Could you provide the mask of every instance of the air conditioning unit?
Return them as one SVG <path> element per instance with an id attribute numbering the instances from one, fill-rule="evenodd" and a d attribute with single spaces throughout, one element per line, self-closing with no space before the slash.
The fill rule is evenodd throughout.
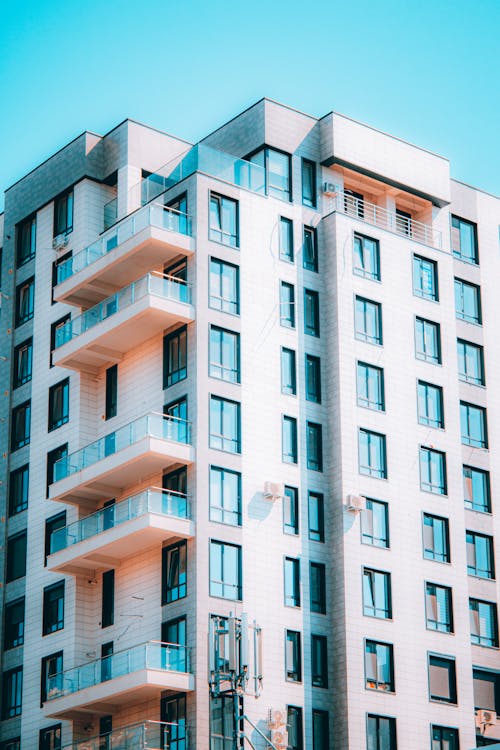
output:
<path id="1" fill-rule="evenodd" d="M 270 709 L 268 717 L 268 726 L 270 730 L 276 730 L 280 728 L 286 729 L 287 717 L 285 711 L 281 710 L 274 709 Z"/>
<path id="2" fill-rule="evenodd" d="M 277 500 L 283 498 L 284 494 L 284 483 L 279 483 L 266 481 L 264 485 L 264 498 L 271 500 Z"/>
<path id="3" fill-rule="evenodd" d="M 284 727 L 279 729 L 273 730 L 271 732 L 271 741 L 277 750 L 287 750 L 288 744 L 288 732 Z"/>
<path id="4" fill-rule="evenodd" d="M 323 185 L 323 192 L 326 196 L 331 197 L 335 196 L 339 191 L 339 187 L 334 184 L 329 182 L 324 182 Z"/>
<path id="5" fill-rule="evenodd" d="M 52 246 L 54 250 L 59 251 L 67 247 L 68 243 L 68 236 L 65 234 L 58 234 L 53 240 Z"/>
<path id="6" fill-rule="evenodd" d="M 476 713 L 475 719 L 476 721 L 476 726 L 480 727 L 491 726 L 497 724 L 497 715 L 494 711 L 485 709 L 479 709 Z"/>
<path id="7" fill-rule="evenodd" d="M 359 495 L 349 494 L 347 497 L 346 507 L 348 511 L 354 512 L 358 512 L 362 511 L 366 509 L 366 497 Z"/>

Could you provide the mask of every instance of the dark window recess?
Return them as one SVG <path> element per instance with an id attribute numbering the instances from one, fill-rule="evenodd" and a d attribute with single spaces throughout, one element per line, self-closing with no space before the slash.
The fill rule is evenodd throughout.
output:
<path id="1" fill-rule="evenodd" d="M 183 598 L 187 595 L 187 543 L 184 541 L 177 544 L 162 548 L 162 604 L 167 604 L 176 600 Z"/>
<path id="2" fill-rule="evenodd" d="M 66 443 L 48 452 L 47 457 L 47 472 L 46 495 L 47 499 L 49 495 L 49 487 L 53 482 L 57 480 L 54 467 L 57 461 L 68 456 L 68 444 Z"/>
<path id="3" fill-rule="evenodd" d="M 177 493 L 187 494 L 187 470 L 186 466 L 162 476 L 162 488 Z"/>
<path id="4" fill-rule="evenodd" d="M 115 364 L 106 369 L 106 383 L 105 406 L 105 416 L 106 420 L 113 418 L 117 415 L 118 376 L 118 365 Z"/>
<path id="5" fill-rule="evenodd" d="M 314 272 L 318 272 L 318 251 L 317 234 L 316 229 L 304 225 L 303 230 L 303 267 Z"/>
<path id="6" fill-rule="evenodd" d="M 102 578 L 102 602 L 101 625 L 102 628 L 108 627 L 114 624 L 114 609 L 115 587 L 115 570 L 104 571 Z"/>
<path id="7" fill-rule="evenodd" d="M 307 463 L 307 468 L 311 470 L 322 472 L 323 468 L 322 432 L 322 425 L 310 422 L 306 422 Z"/>
<path id="8" fill-rule="evenodd" d="M 314 208 L 316 207 L 316 166 L 314 162 L 306 159 L 302 159 L 302 204 Z"/>
<path id="9" fill-rule="evenodd" d="M 49 392 L 49 404 L 48 427 L 48 432 L 56 429 L 69 421 L 69 378 L 66 379 L 50 387 Z"/>
<path id="10" fill-rule="evenodd" d="M 39 750 L 61 750 L 62 746 L 61 733 L 61 724 L 57 724 L 40 730 L 39 739 Z"/>
<path id="11" fill-rule="evenodd" d="M 288 750 L 304 750 L 303 737 L 303 715 L 301 707 L 292 706 L 288 705 L 287 710 L 288 743 Z"/>
<path id="12" fill-rule="evenodd" d="M 23 668 L 20 666 L 13 669 L 8 670 L 4 672 L 2 680 L 2 692 L 1 715 L 2 720 L 6 720 L 22 714 L 22 696 Z"/>
<path id="13" fill-rule="evenodd" d="M 32 379 L 32 353 L 33 349 L 32 344 L 32 339 L 30 338 L 15 347 L 14 351 L 13 376 L 13 390 L 28 382 Z"/>
<path id="14" fill-rule="evenodd" d="M 100 676 L 101 682 L 104 682 L 112 678 L 112 669 L 113 661 L 112 657 L 114 652 L 114 645 L 113 640 L 112 641 L 101 644 Z"/>
<path id="15" fill-rule="evenodd" d="M 66 511 L 63 511 L 47 519 L 45 523 L 45 544 L 44 548 L 45 564 L 46 565 L 47 558 L 50 553 L 51 537 L 54 531 L 66 527 Z"/>
<path id="16" fill-rule="evenodd" d="M 18 224 L 16 232 L 16 264 L 18 268 L 20 267 L 35 257 L 36 249 L 36 216 L 31 216 Z"/>
<path id="17" fill-rule="evenodd" d="M 72 256 L 72 250 L 62 255 L 61 255 L 52 263 L 51 286 L 51 304 L 53 305 L 56 301 L 54 297 L 54 290 L 59 282 L 58 277 L 58 268 L 62 265 L 66 263 Z"/>
<path id="18" fill-rule="evenodd" d="M 26 575 L 26 556 L 27 532 L 24 531 L 8 537 L 7 542 L 6 582 L 8 583 Z"/>
<path id="19" fill-rule="evenodd" d="M 55 632 L 64 628 L 64 605 L 65 585 L 63 580 L 44 589 L 43 598 L 43 636 Z"/>
<path id="20" fill-rule="evenodd" d="M 161 699 L 160 706 L 160 721 L 167 723 L 166 733 L 167 739 L 167 745 L 174 750 L 184 750 L 187 746 L 186 704 L 186 696 L 183 694 L 169 695 Z"/>
<path id="21" fill-rule="evenodd" d="M 25 510 L 28 506 L 29 492 L 29 464 L 25 464 L 10 473 L 9 492 L 9 517 Z"/>
<path id="22" fill-rule="evenodd" d="M 308 503 L 309 536 L 310 540 L 321 542 L 324 542 L 324 499 L 322 494 L 315 492 L 309 492 Z"/>
<path id="23" fill-rule="evenodd" d="M 14 451 L 29 444 L 30 440 L 31 414 L 31 402 L 27 401 L 14 408 L 12 411 L 11 434 L 11 451 Z"/>
<path id="24" fill-rule="evenodd" d="M 73 190 L 71 189 L 56 198 L 54 202 L 54 237 L 63 234 L 71 232 L 73 228 Z"/>
<path id="25" fill-rule="evenodd" d="M 34 314 L 34 304 L 35 282 L 34 275 L 32 277 L 23 282 L 16 287 L 15 321 L 16 328 L 17 327 L 32 319 Z"/>
<path id="26" fill-rule="evenodd" d="M 53 363 L 52 361 L 53 355 L 53 351 L 55 348 L 56 338 L 57 332 L 65 326 L 67 322 L 71 320 L 71 315 L 68 313 L 51 324 L 50 341 L 50 367 L 53 367 Z"/>
<path id="27" fill-rule="evenodd" d="M 4 649 L 7 650 L 24 644 L 25 601 L 24 596 L 5 605 Z"/>
<path id="28" fill-rule="evenodd" d="M 299 532 L 299 506 L 298 489 L 293 487 L 285 486 L 285 495 L 283 499 L 283 530 L 285 534 L 297 535 Z"/>
<path id="29" fill-rule="evenodd" d="M 313 634 L 311 637 L 311 663 L 312 685 L 316 687 L 328 688 L 328 668 L 327 645 L 327 640 L 326 636 Z"/>
<path id="30" fill-rule="evenodd" d="M 56 694 L 62 687 L 63 657 L 63 652 L 60 651 L 42 658 L 41 663 L 41 706 L 46 700 L 53 690 Z"/>
<path id="31" fill-rule="evenodd" d="M 304 330 L 306 334 L 316 337 L 320 336 L 319 304 L 319 295 L 316 291 L 305 289 L 304 292 Z"/>
<path id="32" fill-rule="evenodd" d="M 312 355 L 306 354 L 305 357 L 305 362 L 306 400 L 317 403 L 321 403 L 321 373 L 320 358 Z"/>
<path id="33" fill-rule="evenodd" d="M 313 734 L 313 745 L 312 750 L 325 750 L 330 747 L 329 734 L 329 716 L 328 711 L 317 709 L 313 709 L 312 712 Z"/>
<path id="34" fill-rule="evenodd" d="M 322 614 L 326 614 L 326 572 L 325 565 L 321 563 L 311 562 L 310 565 L 310 603 L 311 611 Z"/>
<path id="35" fill-rule="evenodd" d="M 301 635 L 299 631 L 286 630 L 285 651 L 285 677 L 287 681 L 300 682 L 302 681 L 302 674 Z"/>
<path id="36" fill-rule="evenodd" d="M 455 663 L 454 659 L 437 656 L 431 654 L 428 661 L 429 679 L 429 696 L 431 700 L 441 701 L 454 704 L 457 702 L 456 675 Z"/>
<path id="37" fill-rule="evenodd" d="M 187 377 L 187 327 L 185 326 L 165 336 L 163 340 L 163 350 L 164 354 L 163 361 L 163 388 L 171 386 Z"/>

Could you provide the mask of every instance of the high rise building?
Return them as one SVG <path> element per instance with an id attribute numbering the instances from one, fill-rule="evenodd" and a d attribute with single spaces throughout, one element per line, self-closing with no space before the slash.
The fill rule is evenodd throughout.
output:
<path id="1" fill-rule="evenodd" d="M 1 750 L 108 749 L 233 750 L 238 746 L 267 748 L 266 736 L 281 750 L 466 750 L 500 741 L 500 672 L 495 561 L 500 522 L 497 499 L 500 476 L 500 392 L 495 383 L 500 347 L 496 326 L 496 286 L 500 277 L 500 199 L 452 179 L 447 159 L 334 112 L 318 119 L 264 98 L 195 145 L 127 119 L 103 137 L 86 131 L 5 191 L 1 272 L 0 353 L 1 516 L 3 527 Z M 224 693 L 228 674 L 249 694 Z"/>

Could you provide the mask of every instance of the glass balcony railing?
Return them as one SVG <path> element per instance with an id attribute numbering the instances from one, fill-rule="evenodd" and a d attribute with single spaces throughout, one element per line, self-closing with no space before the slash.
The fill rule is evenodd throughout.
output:
<path id="1" fill-rule="evenodd" d="M 186 494 L 155 488 L 151 488 L 102 509 L 90 515 L 53 532 L 50 541 L 50 554 L 54 553 L 91 538 L 103 532 L 116 527 L 123 523 L 139 517 L 147 513 L 151 513 L 187 519 L 189 515 L 188 501 Z"/>
<path id="2" fill-rule="evenodd" d="M 124 219 L 108 230 L 94 243 L 59 265 L 57 269 L 57 284 L 61 283 L 73 275 L 87 267 L 128 239 L 134 236 L 147 227 L 152 226 L 191 236 L 191 220 L 188 215 L 162 205 L 153 204 L 145 207 Z"/>
<path id="3" fill-rule="evenodd" d="M 130 284 L 78 316 L 70 320 L 63 326 L 56 330 L 55 343 L 56 349 L 76 337 L 87 331 L 99 323 L 130 306 L 145 296 L 150 294 L 161 298 L 188 304 L 191 302 L 191 286 L 185 281 L 175 277 L 153 272 Z"/>
<path id="4" fill-rule="evenodd" d="M 182 645 L 155 641 L 150 641 L 56 674 L 47 678 L 47 702 L 103 683 L 141 670 L 148 669 L 186 673 L 190 671 L 189 664 L 189 651 L 187 647 Z"/>
<path id="5" fill-rule="evenodd" d="M 183 444 L 189 444 L 191 440 L 190 435 L 191 422 L 172 416 L 155 413 L 151 413 L 141 417 L 75 452 L 58 460 L 54 465 L 54 483 L 92 465 L 105 458 L 115 454 L 141 440 L 145 437 L 149 437 L 172 441 Z"/>
<path id="6" fill-rule="evenodd" d="M 82 740 L 75 740 L 72 744 L 63 746 L 62 750 L 188 750 L 187 728 L 185 719 L 180 719 L 174 723 L 150 721 L 126 726 L 116 729 L 105 735 L 97 736 Z"/>

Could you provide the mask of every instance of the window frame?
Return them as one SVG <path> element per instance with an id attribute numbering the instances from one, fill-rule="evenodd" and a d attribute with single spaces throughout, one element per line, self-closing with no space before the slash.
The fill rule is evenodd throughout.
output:
<path id="1" fill-rule="evenodd" d="M 13 356 L 13 383 L 12 388 L 15 390 L 25 384 L 32 380 L 33 360 L 33 340 L 31 336 L 28 339 L 15 346 Z M 23 352 L 27 352 L 27 363 L 25 367 L 21 368 L 24 359 L 22 356 Z M 27 371 L 23 376 L 22 372 L 25 370 Z"/>
<path id="2" fill-rule="evenodd" d="M 422 540 L 423 558 L 436 562 L 446 564 L 451 564 L 450 536 L 449 535 L 449 519 L 446 517 L 427 512 L 422 512 Z M 443 554 L 435 551 L 436 547 L 435 542 L 436 536 L 435 525 L 426 524 L 431 527 L 432 529 L 433 548 L 432 552 L 435 554 L 431 555 L 426 553 L 432 551 L 426 547 L 425 530 L 426 522 L 425 524 L 426 518 L 443 522 L 444 539 L 445 545 Z"/>
<path id="3" fill-rule="evenodd" d="M 355 295 L 354 300 L 354 329 L 355 339 L 375 346 L 383 346 L 382 303 L 374 301 L 360 295 Z M 374 328 L 375 336 L 368 332 L 367 317 L 367 306 L 372 306 L 375 313 L 374 318 L 375 325 Z M 358 303 L 363 303 L 363 308 L 359 315 L 362 315 L 363 329 L 358 329 L 357 324 L 358 319 Z"/>
<path id="4" fill-rule="evenodd" d="M 394 649 L 393 644 L 386 642 L 375 640 L 371 638 L 364 638 L 364 672 L 365 690 L 388 693 L 396 693 L 394 670 Z M 380 646 L 387 650 L 389 657 L 389 682 L 384 682 L 378 679 L 379 675 L 379 668 L 378 649 L 372 652 L 367 651 L 369 645 L 377 647 Z M 367 668 L 367 655 L 374 652 L 377 672 L 376 679 L 372 680 L 369 679 Z M 380 686 L 388 684 L 387 688 Z M 374 683 L 373 685 L 368 683 Z"/>
<path id="5" fill-rule="evenodd" d="M 241 383 L 240 337 L 240 333 L 211 323 L 209 326 L 209 368 L 209 377 L 226 382 L 238 385 Z M 234 359 L 234 368 L 226 367 L 223 362 L 225 342 L 226 336 L 232 342 L 231 347 L 235 350 L 231 352 Z M 219 340 L 216 346 L 219 348 L 220 362 L 215 361 L 213 349 L 214 345 L 212 338 L 213 333 L 219 334 Z M 220 374 L 216 374 L 216 370 L 220 370 Z M 231 377 L 226 377 L 227 373 Z"/>
<path id="6" fill-rule="evenodd" d="M 447 496 L 448 492 L 447 477 L 447 461 L 445 452 L 423 445 L 419 445 L 419 461 L 420 483 L 420 490 L 431 494 L 438 495 Z M 442 480 L 440 484 L 437 484 L 432 481 L 432 469 L 433 465 L 432 460 L 432 456 L 439 456 L 442 475 Z M 427 462 L 429 481 L 424 481 L 424 477 L 422 469 L 423 465 L 422 457 L 424 453 L 429 457 Z M 438 490 L 433 489 L 434 487 Z"/>
<path id="7" fill-rule="evenodd" d="M 313 490 L 308 490 L 308 540 L 320 543 L 325 543 L 325 525 L 324 502 L 324 494 Z M 311 499 L 312 497 L 316 498 L 318 511 L 318 528 L 314 529 L 311 524 Z"/>
<path id="8" fill-rule="evenodd" d="M 26 263 L 35 258 L 36 251 L 37 218 L 36 212 L 20 221 L 16 226 L 16 269 L 23 267 Z M 29 251 L 24 255 L 24 246 L 26 243 L 29 247 Z M 27 238 L 28 242 L 23 241 Z M 26 228 L 29 231 L 25 232 Z"/>
<path id="9" fill-rule="evenodd" d="M 461 444 L 476 448 L 488 450 L 489 444 L 488 438 L 487 409 L 480 405 L 460 400 L 460 416 L 461 438 Z M 471 413 L 476 412 L 481 416 L 480 420 L 481 430 L 481 438 L 475 437 L 471 429 Z M 467 431 L 464 431 L 464 426 Z"/>
<path id="10" fill-rule="evenodd" d="M 482 387 L 486 386 L 485 379 L 484 356 L 484 349 L 482 345 L 471 342 L 461 338 L 457 338 L 458 377 L 460 381 L 465 382 Z M 468 350 L 473 350 L 477 355 L 477 368 L 479 376 L 472 376 L 467 374 L 467 363 L 470 358 L 468 355 Z M 463 359 L 464 370 L 459 369 Z M 463 350 L 463 355 L 461 352 L 461 346 Z"/>
<path id="11" fill-rule="evenodd" d="M 466 464 L 462 464 L 462 475 L 464 491 L 464 507 L 472 511 L 477 512 L 491 514 L 492 511 L 491 504 L 490 472 L 486 470 Z M 482 475 L 483 481 L 485 504 L 481 506 L 475 505 L 472 499 L 469 501 L 467 497 L 465 497 L 466 493 L 465 489 L 466 481 L 465 470 L 470 470 L 471 474 L 470 481 L 471 498 L 473 495 L 474 483 L 473 478 L 473 474 Z"/>
<path id="12" fill-rule="evenodd" d="M 241 472 L 211 464 L 209 466 L 209 521 L 237 527 L 242 526 L 242 481 Z M 227 509 L 224 504 L 224 500 L 226 496 L 224 488 L 224 479 L 226 474 L 236 477 L 237 487 L 236 510 L 232 509 Z M 220 493 L 222 502 L 221 506 L 214 505 L 212 495 L 212 475 L 217 472 L 221 478 Z M 212 511 L 220 511 L 221 518 L 214 517 Z M 236 522 L 227 519 L 226 515 L 236 518 Z"/>
<path id="13" fill-rule="evenodd" d="M 239 265 L 222 260 L 213 256 L 209 256 L 208 281 L 208 304 L 209 308 L 231 315 L 240 316 L 240 269 Z M 230 290 L 235 293 L 235 299 L 227 298 L 220 295 L 224 292 L 224 277 L 224 267 L 231 269 L 232 278 L 234 289 Z M 212 283 L 216 279 L 217 283 L 219 295 L 213 295 Z M 217 276 L 212 265 L 217 265 L 218 271 Z M 218 300 L 218 304 L 214 304 L 214 300 Z M 228 307 L 232 309 L 225 309 Z"/>
<path id="14" fill-rule="evenodd" d="M 74 221 L 74 192 L 73 185 L 54 198 L 53 227 L 53 238 L 62 234 L 67 235 L 73 231 Z M 63 222 L 60 222 L 60 211 L 65 214 Z"/>
<path id="15" fill-rule="evenodd" d="M 280 325 L 282 327 L 294 330 L 296 327 L 296 316 L 295 285 L 280 279 L 279 296 L 279 303 Z M 290 314 L 286 317 L 283 312 L 286 306 Z M 284 299 L 284 294 L 285 290 L 289 296 L 287 300 Z"/>
<path id="16" fill-rule="evenodd" d="M 209 190 L 208 213 L 208 239 L 224 246 L 238 249 L 240 245 L 239 203 L 237 199 L 222 194 L 215 191 Z M 226 203 L 232 206 L 231 213 L 234 211 L 234 216 L 231 217 L 234 221 L 234 232 L 229 231 L 225 228 L 224 215 L 224 208 Z M 218 212 L 220 223 L 219 227 L 212 226 L 211 220 L 212 218 L 212 202 L 218 202 Z M 224 241 L 226 237 L 228 241 Z"/>
<path id="17" fill-rule="evenodd" d="M 435 302 L 439 302 L 439 290 L 438 267 L 437 261 L 427 258 L 416 253 L 414 253 L 412 257 L 412 283 L 413 295 L 422 299 Z M 424 288 L 422 269 L 421 263 L 416 269 L 416 261 L 421 261 L 425 264 L 429 264 L 432 271 L 432 280 L 433 292 L 430 294 L 420 291 Z M 420 286 L 415 285 L 417 270 L 420 271 L 418 277 L 420 281 Z"/>
<path id="18" fill-rule="evenodd" d="M 352 271 L 354 275 L 373 281 L 381 281 L 381 270 L 380 247 L 380 243 L 378 239 L 357 232 L 353 232 L 353 262 Z M 365 241 L 374 244 L 374 251 L 373 256 L 368 252 L 365 245 Z M 365 270 L 367 265 L 373 266 L 373 270 Z M 356 264 L 358 256 L 361 260 L 361 266 Z M 365 262 L 367 254 L 370 259 L 369 265 Z M 357 246 L 359 250 L 357 253 Z"/>
<path id="19" fill-rule="evenodd" d="M 64 629 L 65 615 L 65 582 L 64 579 L 43 588 L 43 596 L 42 637 Z M 57 612 L 57 620 L 51 617 L 54 607 Z M 50 598 L 55 591 L 60 595 L 54 599 Z"/>
<path id="20" fill-rule="evenodd" d="M 454 276 L 455 315 L 457 319 L 473 325 L 482 326 L 482 321 L 481 289 L 479 285 Z M 465 292 L 467 288 L 472 291 L 474 296 L 475 314 L 468 312 L 466 296 Z"/>
<path id="21" fill-rule="evenodd" d="M 361 514 L 360 525 L 361 543 L 366 545 L 375 547 L 379 549 L 390 549 L 389 509 L 389 504 L 385 501 L 367 497 L 365 510 Z M 375 504 L 382 507 L 384 516 L 385 534 L 385 544 L 378 544 L 373 541 L 369 541 L 370 537 L 374 540 L 384 541 L 384 537 L 375 537 L 374 533 L 370 535 L 364 531 L 364 526 L 366 522 L 368 507 L 368 503 Z M 372 520 L 372 528 L 374 532 L 374 524 Z"/>
<path id="22" fill-rule="evenodd" d="M 27 463 L 13 470 L 9 474 L 9 489 L 8 512 L 8 516 L 11 517 L 27 509 L 29 502 L 29 463 Z M 22 496 L 21 502 L 16 504 L 14 498 L 16 488 L 18 490 L 16 477 L 22 476 L 21 482 Z"/>
<path id="23" fill-rule="evenodd" d="M 162 547 L 162 573 L 161 592 L 162 590 L 161 602 L 162 606 L 177 601 L 186 597 L 188 593 L 188 559 L 187 540 L 181 540 L 172 544 Z M 172 554 L 175 550 L 177 554 L 177 560 L 174 566 L 172 562 Z M 175 576 L 175 583 L 172 587 L 171 582 L 173 576 Z"/>
<path id="24" fill-rule="evenodd" d="M 362 568 L 362 612 L 364 617 L 370 617 L 381 620 L 393 620 L 392 593 L 392 578 L 390 572 L 363 565 Z M 384 596 L 385 600 L 383 607 L 378 606 L 376 595 L 378 590 L 375 578 L 373 574 L 383 577 L 384 583 Z M 372 594 L 373 607 L 365 602 L 365 576 L 369 573 L 370 583 L 370 590 Z M 380 612 L 384 614 L 376 614 Z"/>
<path id="25" fill-rule="evenodd" d="M 297 418 L 289 415 L 282 414 L 282 429 L 281 462 L 294 465 L 298 464 L 298 422 Z M 290 444 L 291 452 L 285 452 L 285 446 L 289 440 L 285 439 L 288 437 L 285 432 L 285 425 L 289 425 L 291 430 L 290 437 Z"/>
<path id="26" fill-rule="evenodd" d="M 301 632 L 296 630 L 286 629 L 285 632 L 285 682 L 302 683 L 302 641 Z M 289 663 L 290 651 L 292 651 L 292 664 Z M 292 643 L 291 647 L 289 647 L 288 643 Z M 288 636 L 294 636 L 291 638 Z"/>
<path id="27" fill-rule="evenodd" d="M 25 608 L 25 595 L 4 603 L 4 617 L 3 650 L 6 651 L 23 645 L 25 632 L 25 619 L 26 615 Z M 12 614 L 9 618 L 9 613 L 15 608 L 21 608 L 21 614 L 16 618 L 12 619 Z M 12 633 L 13 630 L 17 630 L 17 634 Z"/>
<path id="28" fill-rule="evenodd" d="M 318 274 L 319 259 L 318 258 L 318 240 L 317 229 L 309 225 L 303 225 L 302 238 L 302 265 L 304 269 Z M 309 247 L 311 251 L 306 254 L 306 248 Z"/>
<path id="29" fill-rule="evenodd" d="M 231 542 L 210 538 L 209 541 L 209 597 L 220 598 L 230 601 L 243 601 L 243 561 L 242 548 L 241 544 L 235 544 Z M 236 574 L 236 583 L 226 582 L 225 577 L 225 565 L 231 565 L 224 562 L 224 551 L 227 546 L 237 551 L 236 554 L 237 567 Z M 220 548 L 221 576 L 220 581 L 214 578 L 212 551 L 214 544 Z M 226 586 L 235 590 L 235 596 L 229 596 L 225 595 Z M 222 587 L 220 593 L 214 593 L 214 585 Z"/>
<path id="30" fill-rule="evenodd" d="M 454 625 L 453 596 L 452 587 L 426 580 L 424 583 L 425 609 L 426 629 L 430 631 L 450 634 L 454 634 Z M 446 600 L 445 607 L 445 614 L 448 614 L 448 619 L 440 619 L 440 607 L 438 599 L 438 592 L 442 592 Z M 432 597 L 435 597 L 436 620 L 430 617 L 430 611 L 432 604 Z M 434 593 L 431 589 L 434 588 Z"/>
<path id="31" fill-rule="evenodd" d="M 187 326 L 184 325 L 177 328 L 163 337 L 163 389 L 169 388 L 179 382 L 186 379 L 188 374 L 188 337 Z M 176 342 L 176 350 L 177 356 L 173 357 L 171 351 L 171 344 Z"/>
<path id="32" fill-rule="evenodd" d="M 316 168 L 316 162 L 306 158 L 302 157 L 301 162 L 301 195 L 302 205 L 315 209 L 317 206 L 317 191 Z M 309 176 L 307 180 L 305 177 L 306 173 L 309 169 Z M 305 187 L 309 188 L 308 194 L 305 191 Z"/>
<path id="33" fill-rule="evenodd" d="M 34 315 L 35 299 L 35 276 L 33 275 L 16 285 L 15 312 L 15 328 L 18 328 L 25 323 L 33 319 Z M 25 314 L 21 314 L 24 306 L 25 293 L 27 296 L 27 310 Z M 22 291 L 26 289 L 26 293 Z"/>
<path id="34" fill-rule="evenodd" d="M 385 387 L 384 368 L 360 360 L 356 360 L 356 392 L 357 406 L 375 411 L 385 412 Z M 378 401 L 370 400 L 370 382 L 369 371 L 373 371 L 377 374 L 376 381 L 376 385 L 379 392 Z M 366 393 L 366 397 L 360 393 L 359 384 L 363 379 L 367 386 Z M 365 372 L 364 376 L 360 371 L 363 367 Z"/>
<path id="35" fill-rule="evenodd" d="M 478 240 L 477 223 L 466 220 L 456 215 L 452 214 L 451 217 L 450 227 L 451 241 L 451 252 L 454 257 L 463 262 L 473 265 L 479 265 L 479 255 Z M 462 252 L 462 245 L 460 232 L 462 224 L 472 228 L 473 247 L 473 254 L 467 255 Z M 454 248 L 454 229 L 458 229 L 459 245 L 458 249 Z"/>
<path id="36" fill-rule="evenodd" d="M 494 543 L 494 539 L 491 535 L 482 533 L 466 528 L 466 541 L 467 563 L 467 575 L 487 580 L 495 581 L 495 566 Z M 476 544 L 477 539 L 485 540 L 487 551 L 487 563 L 488 567 L 483 569 L 478 567 L 478 556 Z M 472 542 L 474 553 L 475 566 L 469 565 L 469 540 L 469 536 L 474 538 Z M 483 572 L 487 575 L 482 575 Z"/>
<path id="37" fill-rule="evenodd" d="M 415 316 L 414 332 L 415 340 L 415 358 L 420 361 L 424 361 L 436 365 L 442 365 L 441 329 L 441 327 L 439 323 L 424 318 L 420 316 Z M 427 326 L 432 326 L 435 331 L 436 352 L 432 354 L 428 354 L 425 345 L 426 339 L 426 335 L 425 331 Z M 419 339 L 418 328 L 418 324 L 422 324 L 422 341 L 424 346 L 421 352 L 418 348 Z"/>
<path id="38" fill-rule="evenodd" d="M 456 661 L 453 657 L 432 652 L 428 652 L 427 657 L 428 685 L 429 702 L 436 702 L 451 705 L 458 705 L 457 695 Z M 448 673 L 448 686 L 450 694 L 450 699 L 433 695 L 431 685 L 431 659 L 436 662 L 433 666 L 443 668 L 447 664 L 448 668 L 453 667 Z"/>
<path id="39" fill-rule="evenodd" d="M 241 454 L 242 450 L 241 425 L 241 402 L 214 394 L 209 394 L 209 448 L 237 455 Z M 224 432 L 224 404 L 230 405 L 235 408 L 235 421 L 236 433 L 234 437 L 227 437 Z M 213 423 L 212 404 L 216 402 L 220 405 L 216 417 L 222 430 L 221 432 L 213 432 L 214 427 Z M 228 442 L 231 447 L 228 448 Z"/>
<path id="40" fill-rule="evenodd" d="M 68 423 L 69 421 L 70 393 L 70 378 L 67 377 L 49 387 L 48 412 L 48 424 L 47 431 L 51 432 Z M 56 413 L 55 406 L 58 398 L 60 401 L 60 414 Z M 61 395 L 57 396 L 59 389 L 61 390 Z"/>
<path id="41" fill-rule="evenodd" d="M 367 476 L 378 479 L 388 479 L 387 447 L 387 440 L 386 435 L 367 428 L 359 427 L 358 430 L 358 472 L 360 475 Z M 371 439 L 368 439 L 373 437 L 380 438 L 379 446 L 376 450 L 381 460 L 381 464 L 380 468 L 374 468 L 372 462 L 365 467 L 361 464 L 361 435 L 367 435 L 367 447 L 368 458 L 371 459 Z M 362 470 L 366 467 L 366 471 Z"/>
<path id="42" fill-rule="evenodd" d="M 421 379 L 417 379 L 417 419 L 419 424 L 431 428 L 444 430 L 445 426 L 443 387 Z M 421 411 L 421 406 L 422 400 L 425 404 L 425 413 Z M 436 398 L 436 402 L 432 403 L 432 393 Z M 431 415 L 434 410 L 436 416 L 434 419 Z M 421 387 L 425 393 L 421 393 Z"/>

